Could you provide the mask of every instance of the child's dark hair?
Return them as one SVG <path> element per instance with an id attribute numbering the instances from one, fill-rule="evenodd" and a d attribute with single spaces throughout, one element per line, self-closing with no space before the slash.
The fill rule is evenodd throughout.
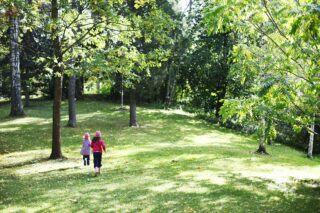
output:
<path id="1" fill-rule="evenodd" d="M 92 142 L 96 142 L 100 141 L 100 137 L 94 137 L 92 140 Z"/>

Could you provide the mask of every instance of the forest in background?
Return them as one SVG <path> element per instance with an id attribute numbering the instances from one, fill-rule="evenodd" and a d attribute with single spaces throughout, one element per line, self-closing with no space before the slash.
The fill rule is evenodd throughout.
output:
<path id="1" fill-rule="evenodd" d="M 169 2 L 165 0 L 123 0 L 66 1 L 5 0 L 1 2 L 0 61 L 0 96 L 5 99 L 10 97 L 11 111 L 7 113 L 13 116 L 24 116 L 23 108 L 30 106 L 30 97 L 43 97 L 53 100 L 53 111 L 52 158 L 62 158 L 60 133 L 61 123 L 60 114 L 61 100 L 68 100 L 69 110 L 68 126 L 76 128 L 76 101 L 85 97 L 85 92 L 101 94 L 103 98 L 110 98 L 120 102 L 122 94 L 130 107 L 129 126 L 137 126 L 139 119 L 136 113 L 136 103 L 155 103 L 168 108 L 180 107 L 197 113 L 206 120 L 249 133 L 255 133 L 260 138 L 258 152 L 267 153 L 266 145 L 279 142 L 295 146 L 307 151 L 310 158 L 313 153 L 320 153 L 319 121 L 320 95 L 320 40 L 319 36 L 320 4 L 313 1 L 288 1 L 218 0 L 208 1 L 190 0 L 188 7 L 183 12 L 176 9 L 176 2 Z"/>

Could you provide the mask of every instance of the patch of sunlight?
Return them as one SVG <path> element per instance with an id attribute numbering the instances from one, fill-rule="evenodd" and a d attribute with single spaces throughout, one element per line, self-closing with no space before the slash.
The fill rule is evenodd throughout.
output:
<path id="1" fill-rule="evenodd" d="M 0 123 L 0 127 L 3 127 L 9 125 L 18 125 L 35 124 L 40 125 L 44 124 L 48 124 L 52 121 L 49 119 L 40 118 L 34 117 L 22 117 L 24 118 L 19 118 Z"/>
<path id="2" fill-rule="evenodd" d="M 132 211 L 137 208 L 137 206 L 141 205 L 140 201 L 136 203 L 135 202 L 125 203 L 119 202 L 118 200 L 114 199 L 112 203 L 109 203 L 108 208 L 104 209 L 104 212 L 140 212 L 138 211 Z M 151 205 L 149 203 L 148 208 L 148 209 L 152 209 Z M 147 210 L 146 210 L 142 212 L 151 212 Z"/>
<path id="3" fill-rule="evenodd" d="M 232 202 L 236 202 L 238 201 L 234 198 L 230 197 L 223 197 L 219 199 L 217 199 L 215 200 L 210 202 L 210 203 L 215 204 L 219 206 L 221 206 L 225 204 L 234 203 Z"/>
<path id="4" fill-rule="evenodd" d="M 208 165 L 208 168 L 211 168 L 220 169 L 224 171 L 236 172 L 248 169 L 248 168 L 252 169 L 252 164 L 247 162 L 249 158 L 233 158 L 232 157 L 228 158 L 214 159 L 210 165 Z"/>
<path id="5" fill-rule="evenodd" d="M 245 171 L 239 172 L 245 177 L 257 177 L 274 181 L 276 183 L 285 183 L 292 182 L 293 179 L 298 180 L 313 179 L 317 179 L 319 178 L 320 170 L 320 166 L 312 167 L 305 166 L 303 167 L 292 167 L 275 165 L 269 164 L 264 164 L 266 165 L 261 165 L 256 167 L 253 171 Z"/>
<path id="6" fill-rule="evenodd" d="M 120 179 L 119 177 L 118 182 L 114 183 L 107 184 L 105 183 L 99 183 L 95 182 L 94 184 L 87 184 L 81 187 L 82 188 L 78 191 L 81 193 L 85 193 L 89 191 L 100 191 L 98 190 L 111 192 L 113 191 L 126 188 L 127 187 L 129 183 L 125 181 L 123 182 L 121 181 L 120 183 Z M 102 173 L 103 175 L 103 170 Z M 49 194 L 51 194 L 50 192 Z"/>
<path id="7" fill-rule="evenodd" d="M 187 160 L 187 161 L 191 160 L 195 160 L 204 159 L 204 160 L 210 157 L 210 155 L 208 154 L 183 154 L 178 156 L 170 158 L 158 158 L 151 161 L 148 164 L 154 165 L 165 164 L 177 162 Z M 170 146 L 170 148 L 178 147 L 180 146 Z"/>
<path id="8" fill-rule="evenodd" d="M 123 157 L 137 154 L 141 152 L 155 151 L 154 150 L 156 149 L 149 147 L 150 148 L 144 147 L 133 146 L 125 149 L 118 149 L 114 147 L 112 150 L 110 148 L 110 153 L 112 154 L 108 155 L 112 158 Z"/>
<path id="9" fill-rule="evenodd" d="M 145 128 L 156 129 L 154 128 L 158 129 L 162 129 L 164 126 L 164 125 L 157 122 L 157 123 L 152 124 L 148 123 L 144 124 L 139 126 L 139 128 Z"/>
<path id="10" fill-rule="evenodd" d="M 50 151 L 49 149 L 43 149 L 41 150 L 35 150 L 19 152 L 13 152 L 8 154 L 4 154 L 0 155 L 0 167 L 9 167 L 22 165 L 27 164 L 35 163 L 39 161 L 41 159 L 49 157 Z"/>
<path id="11" fill-rule="evenodd" d="M 143 111 L 147 113 L 157 113 L 161 112 L 162 114 L 169 115 L 185 115 L 190 117 L 194 117 L 194 114 L 187 112 L 181 109 L 170 109 L 166 110 L 162 109 L 163 110 L 149 109 L 144 109 Z"/>
<path id="12" fill-rule="evenodd" d="M 246 191 L 250 193 L 254 192 L 256 195 L 263 196 L 267 194 L 268 193 L 269 193 L 268 191 L 259 189 L 254 185 L 253 184 L 249 185 L 245 185 L 240 183 L 236 185 L 235 188 L 236 189 L 243 191 Z"/>
<path id="13" fill-rule="evenodd" d="M 7 127 L 2 127 L 0 130 L 0 132 L 11 132 L 18 131 L 22 128 L 18 127 L 13 127 L 9 128 L 11 127 L 5 128 Z"/>
<path id="14" fill-rule="evenodd" d="M 105 114 L 99 111 L 97 112 L 89 113 L 81 114 L 77 114 L 77 121 L 80 122 L 93 117 L 98 115 L 102 115 Z"/>
<path id="15" fill-rule="evenodd" d="M 186 193 L 198 193 L 202 194 L 203 193 L 207 193 L 209 191 L 208 188 L 200 186 L 199 184 L 193 182 L 189 182 L 177 188 L 175 191 Z"/>
<path id="16" fill-rule="evenodd" d="M 153 186 L 148 189 L 156 192 L 165 192 L 169 191 L 177 186 L 176 185 L 176 184 L 172 182 L 166 182 L 168 183 L 164 183 L 157 186 Z"/>
<path id="17" fill-rule="evenodd" d="M 207 181 L 215 185 L 225 185 L 226 183 L 226 179 L 223 177 L 221 176 L 225 174 L 224 172 L 214 172 L 209 170 L 205 170 L 203 171 L 186 171 L 179 174 L 179 177 L 181 177 L 185 179 L 190 179 L 197 181 Z"/>
<path id="18" fill-rule="evenodd" d="M 4 212 L 26 212 L 30 213 L 35 212 L 39 212 L 39 211 L 47 209 L 51 207 L 51 205 L 47 203 L 43 203 L 41 204 L 37 204 L 37 206 L 35 207 L 31 207 L 21 206 L 13 205 L 15 206 L 10 205 L 10 207 L 6 208 Z"/>
<path id="19" fill-rule="evenodd" d="M 226 147 L 230 147 L 230 145 L 232 142 L 232 137 L 222 137 L 216 136 L 218 135 L 213 133 L 211 134 L 207 134 L 198 136 L 194 136 L 190 138 L 191 137 L 187 138 L 193 142 L 193 143 L 197 145 L 200 145 L 205 146 L 203 145 L 212 146 L 217 146 L 222 147 L 220 146 Z"/>
<path id="20" fill-rule="evenodd" d="M 78 168 L 80 167 L 79 163 L 75 162 L 76 161 L 62 160 L 64 161 L 58 160 L 54 161 L 50 160 L 50 161 L 43 162 L 26 166 L 25 166 L 22 168 L 16 170 L 15 173 L 18 175 L 29 175 L 43 173 L 55 171 L 71 169 Z"/>
<path id="21" fill-rule="evenodd" d="M 292 167 L 275 165 L 269 164 L 265 164 L 267 165 L 262 165 L 244 169 L 239 170 L 235 168 L 233 172 L 240 174 L 241 177 L 249 179 L 253 181 L 270 181 L 266 182 L 268 190 L 281 191 L 287 191 L 289 186 L 295 181 L 299 180 L 314 179 L 319 179 L 320 170 L 320 166 L 314 167 L 306 167 L 308 166 L 300 167 Z"/>

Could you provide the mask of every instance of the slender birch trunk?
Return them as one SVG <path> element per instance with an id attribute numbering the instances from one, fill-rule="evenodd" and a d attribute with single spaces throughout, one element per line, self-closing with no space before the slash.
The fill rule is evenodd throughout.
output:
<path id="1" fill-rule="evenodd" d="M 124 96 L 123 83 L 123 75 L 121 75 L 121 108 L 124 108 L 123 104 L 124 104 L 123 98 Z"/>
<path id="2" fill-rule="evenodd" d="M 11 23 L 10 30 L 10 52 L 11 68 L 12 72 L 11 81 L 11 109 L 10 116 L 23 116 L 24 114 L 22 102 L 21 97 L 21 85 L 20 60 L 19 43 L 19 21 L 20 21 L 19 17 L 15 14 L 16 15 L 10 16 L 10 25 Z"/>
<path id="3" fill-rule="evenodd" d="M 263 154 L 268 154 L 265 147 L 266 133 L 266 123 L 265 118 L 264 116 L 261 120 L 260 129 L 261 127 L 261 132 L 259 140 L 259 147 L 257 151 L 256 152 L 256 153 Z"/>
<path id="4" fill-rule="evenodd" d="M 310 130 L 311 130 L 309 134 L 310 134 L 309 137 L 308 152 L 307 156 L 310 158 L 313 158 L 313 149 L 314 137 L 315 125 L 314 121 L 315 119 L 313 116 L 313 120 L 311 125 L 310 126 Z"/>
<path id="5" fill-rule="evenodd" d="M 30 107 L 30 94 L 28 81 L 29 79 L 29 69 L 27 66 L 26 71 L 26 80 L 24 92 L 25 92 L 25 105 L 23 106 L 27 107 Z"/>

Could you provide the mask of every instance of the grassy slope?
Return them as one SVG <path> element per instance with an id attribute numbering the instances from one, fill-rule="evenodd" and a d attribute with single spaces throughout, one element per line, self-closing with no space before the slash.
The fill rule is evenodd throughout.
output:
<path id="1" fill-rule="evenodd" d="M 63 153 L 68 159 L 60 161 L 48 161 L 51 144 L 51 102 L 32 102 L 33 107 L 26 109 L 27 117 L 15 119 L 8 118 L 9 105 L 0 105 L 0 211 L 67 211 L 104 212 L 108 211 L 161 212 L 213 212 L 317 212 L 320 208 L 320 189 L 319 185 L 320 167 L 320 159 L 308 160 L 303 153 L 281 145 L 267 147 L 272 156 L 259 156 L 252 153 L 257 147 L 257 141 L 251 138 L 239 135 L 195 119 L 192 115 L 178 111 L 168 111 L 146 108 L 138 108 L 138 118 L 141 128 L 127 128 L 129 113 L 111 110 L 116 106 L 105 102 L 78 102 L 78 128 L 74 129 L 62 127 Z M 83 132 L 88 131 L 93 134 L 97 129 L 101 130 L 109 150 L 103 157 L 102 175 L 96 178 L 92 176 L 93 168 L 83 167 L 79 153 Z M 67 124 L 67 107 L 64 103 L 63 110 L 62 124 Z"/>

